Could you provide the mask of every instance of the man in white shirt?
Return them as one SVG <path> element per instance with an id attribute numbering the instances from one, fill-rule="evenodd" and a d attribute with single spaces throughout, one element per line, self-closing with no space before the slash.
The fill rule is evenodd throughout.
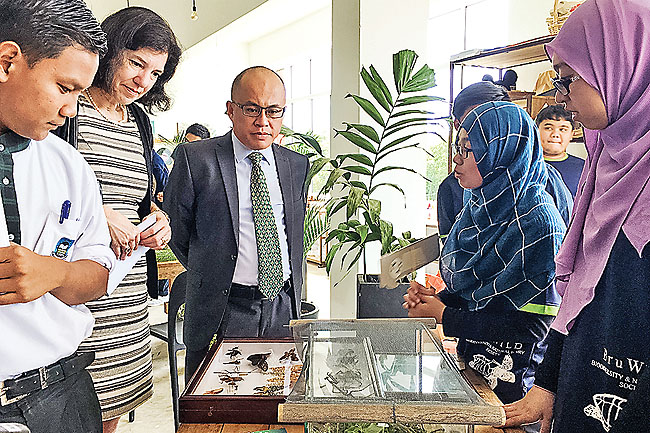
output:
<path id="1" fill-rule="evenodd" d="M 170 246 L 187 270 L 184 339 L 186 346 L 186 378 L 190 377 L 202 360 L 215 333 L 220 337 L 277 337 L 290 336 L 288 321 L 299 317 L 302 279 L 304 218 L 306 201 L 304 187 L 309 165 L 305 156 L 273 143 L 280 131 L 286 103 L 285 87 L 281 79 L 273 70 L 259 66 L 246 69 L 235 78 L 231 91 L 231 101 L 227 101 L 227 112 L 234 129 L 226 135 L 183 145 L 180 149 L 165 192 L 164 208 L 169 214 L 173 232 Z"/>
<path id="2" fill-rule="evenodd" d="M 85 367 L 92 361 L 92 354 L 77 355 L 76 350 L 80 342 L 92 332 L 93 318 L 83 303 L 105 295 L 109 271 L 115 258 L 109 247 L 110 239 L 96 179 L 91 169 L 73 148 L 48 132 L 76 114 L 77 98 L 82 90 L 91 85 L 100 57 L 106 50 L 105 34 L 82 0 L 0 0 L 0 191 L 3 199 L 0 214 L 0 422 L 15 422 L 27 425 L 33 433 L 68 432 L 101 432 L 101 418 L 96 394 Z"/>

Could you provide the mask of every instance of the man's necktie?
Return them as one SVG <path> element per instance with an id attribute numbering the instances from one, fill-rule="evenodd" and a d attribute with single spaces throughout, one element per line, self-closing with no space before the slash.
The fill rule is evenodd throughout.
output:
<path id="1" fill-rule="evenodd" d="M 267 183 L 261 166 L 262 154 L 258 152 L 253 152 L 248 156 L 252 163 L 252 168 L 250 184 L 253 214 L 258 255 L 258 288 L 269 299 L 274 299 L 283 287 L 283 280 L 282 263 L 278 232 Z"/>

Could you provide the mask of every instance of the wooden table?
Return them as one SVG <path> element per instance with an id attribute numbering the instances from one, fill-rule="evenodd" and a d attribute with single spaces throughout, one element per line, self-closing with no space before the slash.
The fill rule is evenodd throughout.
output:
<path id="1" fill-rule="evenodd" d="M 175 278 L 186 269 L 183 266 L 178 260 L 173 260 L 175 261 L 159 262 L 157 263 L 158 273 L 158 279 L 161 280 L 168 279 L 171 287 Z"/>

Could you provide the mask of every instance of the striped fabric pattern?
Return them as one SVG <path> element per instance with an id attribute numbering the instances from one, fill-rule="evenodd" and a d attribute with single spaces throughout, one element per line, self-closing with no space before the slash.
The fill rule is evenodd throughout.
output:
<path id="1" fill-rule="evenodd" d="M 88 369 L 92 377 L 100 402 L 103 420 L 113 419 L 129 412 L 148 400 L 153 392 L 152 369 L 147 307 L 146 270 L 146 260 L 144 256 L 111 295 L 86 304 L 93 314 L 96 322 L 92 335 L 81 344 L 80 351 L 95 351 L 96 359 Z M 127 123 L 115 124 L 104 119 L 82 95 L 80 99 L 78 119 L 79 123 L 78 149 L 93 169 L 101 186 L 103 202 L 125 215 L 136 225 L 139 221 L 137 210 L 146 193 L 148 179 L 141 140 L 136 124 L 131 118 Z"/>
<path id="2" fill-rule="evenodd" d="M 443 248 L 441 259 L 441 273 L 448 290 L 466 300 L 469 310 L 475 311 L 485 307 L 494 297 L 500 297 L 510 309 L 549 315 L 556 315 L 560 299 L 554 288 L 554 257 L 559 249 L 566 227 L 551 197 L 545 190 L 548 175 L 534 123 L 525 111 L 510 102 L 490 102 L 479 106 L 469 113 L 462 124 L 467 133 L 483 182 L 480 187 L 465 191 L 465 204 L 451 230 Z"/>

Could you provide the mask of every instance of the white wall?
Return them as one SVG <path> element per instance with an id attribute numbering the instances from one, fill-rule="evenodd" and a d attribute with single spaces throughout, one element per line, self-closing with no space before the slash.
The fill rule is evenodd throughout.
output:
<path id="1" fill-rule="evenodd" d="M 327 50 L 331 39 L 328 0 L 316 0 L 308 2 L 297 0 L 269 0 L 251 12 L 185 51 L 174 78 L 169 82 L 169 89 L 174 101 L 171 111 L 154 116 L 155 131 L 170 139 L 176 132 L 178 122 L 180 130 L 195 122 L 203 123 L 215 134 L 222 135 L 230 129 L 230 122 L 225 114 L 225 102 L 230 99 L 230 89 L 232 81 L 239 72 L 249 66 L 262 65 L 275 68 L 288 63 L 299 54 L 304 56 L 311 49 Z"/>

